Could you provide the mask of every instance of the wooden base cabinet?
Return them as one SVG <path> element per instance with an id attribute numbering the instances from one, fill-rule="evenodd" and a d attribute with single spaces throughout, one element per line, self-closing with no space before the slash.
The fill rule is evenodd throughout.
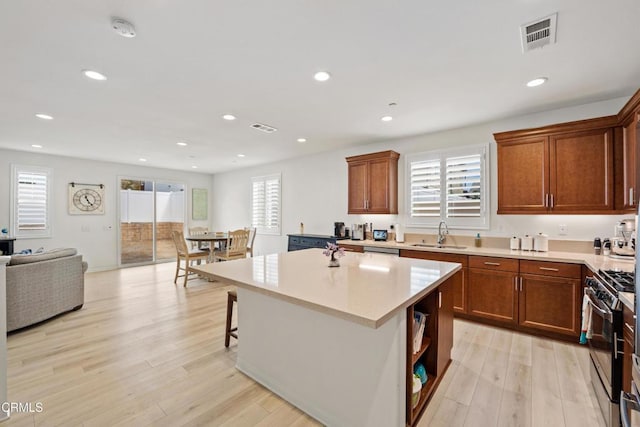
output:
<path id="1" fill-rule="evenodd" d="M 468 288 L 469 292 L 469 315 L 479 319 L 485 319 L 513 328 L 531 331 L 536 330 L 556 336 L 561 335 L 575 337 L 579 336 L 582 290 L 582 265 L 542 261 L 520 260 L 474 256 L 470 256 Z"/>
<path id="2" fill-rule="evenodd" d="M 624 340 L 623 349 L 624 353 L 623 358 L 623 371 L 622 388 L 626 393 L 631 393 L 632 371 L 632 355 L 634 352 L 635 323 L 634 314 L 625 304 L 623 307 L 623 336 Z"/>
<path id="3" fill-rule="evenodd" d="M 406 378 L 407 386 L 407 392 L 406 396 L 407 408 L 406 425 L 411 426 L 416 425 L 425 409 L 428 401 L 442 378 L 451 360 L 451 351 L 453 344 L 453 304 L 452 283 L 461 272 L 457 273 L 442 284 L 434 291 L 407 309 L 407 374 Z M 426 326 L 421 348 L 417 353 L 413 353 L 413 320 L 415 310 L 430 315 Z M 419 363 L 423 365 L 427 373 L 427 381 L 422 387 L 417 405 L 412 406 L 412 388 L 414 367 Z"/>
<path id="4" fill-rule="evenodd" d="M 460 273 L 451 278 L 451 286 L 453 305 L 453 309 L 455 313 L 462 313 L 466 314 L 468 311 L 468 291 L 467 293 L 468 285 L 468 255 L 434 252 L 414 250 L 400 249 L 400 257 L 406 257 L 429 260 L 444 262 L 460 263 L 462 266 Z"/>
<path id="5" fill-rule="evenodd" d="M 519 261 L 515 259 L 469 256 L 469 278 L 468 282 L 469 296 L 469 314 L 477 317 L 489 319 L 508 324 L 515 324 L 517 320 L 517 278 Z"/>

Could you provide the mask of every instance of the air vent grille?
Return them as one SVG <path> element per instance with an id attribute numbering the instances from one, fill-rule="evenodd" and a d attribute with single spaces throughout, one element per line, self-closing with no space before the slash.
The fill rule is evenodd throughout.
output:
<path id="1" fill-rule="evenodd" d="M 521 35 L 523 54 L 531 50 L 545 46 L 556 42 L 556 31 L 557 13 L 521 26 Z"/>
<path id="2" fill-rule="evenodd" d="M 271 126 L 264 124 L 259 123 L 255 123 L 250 126 L 253 128 L 259 130 L 266 133 L 272 133 L 276 131 L 277 131 L 277 129 Z"/>

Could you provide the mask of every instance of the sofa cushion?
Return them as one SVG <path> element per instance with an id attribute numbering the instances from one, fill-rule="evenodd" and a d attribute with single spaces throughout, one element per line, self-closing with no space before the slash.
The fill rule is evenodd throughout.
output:
<path id="1" fill-rule="evenodd" d="M 18 265 L 31 263 L 43 261 L 65 257 L 72 256 L 77 254 L 77 250 L 73 248 L 58 248 L 40 253 L 24 255 L 18 254 L 12 255 L 8 266 L 14 265 Z"/>

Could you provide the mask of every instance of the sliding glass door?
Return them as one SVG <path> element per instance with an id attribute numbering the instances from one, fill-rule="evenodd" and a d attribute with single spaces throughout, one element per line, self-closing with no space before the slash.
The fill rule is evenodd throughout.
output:
<path id="1" fill-rule="evenodd" d="M 120 178 L 120 265 L 124 266 L 128 265 L 147 264 L 175 258 L 176 252 L 171 236 L 173 230 L 183 231 L 185 214 L 185 185 L 151 180 Z"/>

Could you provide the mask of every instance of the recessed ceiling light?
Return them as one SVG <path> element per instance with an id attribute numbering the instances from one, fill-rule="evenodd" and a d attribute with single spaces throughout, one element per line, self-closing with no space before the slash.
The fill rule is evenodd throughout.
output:
<path id="1" fill-rule="evenodd" d="M 314 74 L 314 78 L 315 80 L 320 82 L 324 82 L 330 79 L 331 77 L 330 73 L 325 71 L 319 71 Z"/>
<path id="2" fill-rule="evenodd" d="M 195 165 L 190 166 L 194 169 L 197 169 L 199 167 Z"/>
<path id="3" fill-rule="evenodd" d="M 308 142 L 307 141 L 307 139 L 305 138 L 299 138 L 298 137 L 297 142 L 302 143 Z"/>
<path id="4" fill-rule="evenodd" d="M 178 142 L 176 143 L 178 146 L 182 146 L 183 147 L 189 145 L 185 142 Z"/>
<path id="5" fill-rule="evenodd" d="M 35 114 L 36 117 L 45 120 L 52 120 L 53 118 L 53 117 L 47 114 L 41 113 L 37 113 L 39 114 Z"/>
<path id="6" fill-rule="evenodd" d="M 381 121 L 386 122 L 392 121 L 393 119 L 393 117 L 389 116 L 383 116 L 381 119 Z"/>
<path id="7" fill-rule="evenodd" d="M 106 76 L 96 71 L 90 70 L 83 70 L 82 73 L 87 77 L 94 80 L 103 81 L 107 80 Z"/>
<path id="8" fill-rule="evenodd" d="M 41 148 L 44 146 L 37 144 L 32 144 L 31 147 L 36 148 Z"/>
<path id="9" fill-rule="evenodd" d="M 525 84 L 529 87 L 534 87 L 539 86 L 545 83 L 548 79 L 547 77 L 538 77 L 540 78 L 536 78 L 526 83 L 528 84 Z"/>
<path id="10" fill-rule="evenodd" d="M 147 162 L 147 159 L 145 158 L 139 158 L 139 161 L 142 162 Z"/>
<path id="11" fill-rule="evenodd" d="M 245 157 L 245 154 L 238 154 L 237 157 L 241 158 Z"/>
<path id="12" fill-rule="evenodd" d="M 237 118 L 233 115 L 229 114 L 226 114 L 221 117 L 225 120 L 231 121 L 236 119 Z"/>

